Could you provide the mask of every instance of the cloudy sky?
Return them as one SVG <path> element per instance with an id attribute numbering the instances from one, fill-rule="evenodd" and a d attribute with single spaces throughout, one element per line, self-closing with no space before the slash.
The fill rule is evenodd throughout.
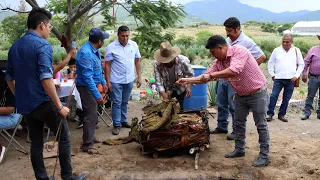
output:
<path id="1" fill-rule="evenodd" d="M 237 0 L 245 4 L 251 5 L 251 6 L 263 8 L 274 12 L 294 11 L 305 10 L 320 10 L 320 1 L 318 0 Z M 18 7 L 19 1 L 21 0 L 0 0 L 0 4 L 4 4 L 8 5 L 12 8 Z M 171 1 L 180 3 L 184 4 L 193 1 L 197 1 L 195 0 L 171 0 Z M 48 0 L 37 0 L 37 2 L 41 5 L 45 5 Z"/>

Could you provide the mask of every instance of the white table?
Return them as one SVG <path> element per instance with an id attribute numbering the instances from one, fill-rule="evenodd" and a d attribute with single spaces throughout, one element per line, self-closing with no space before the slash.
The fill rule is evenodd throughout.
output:
<path id="1" fill-rule="evenodd" d="M 68 97 L 69 96 L 72 89 L 72 88 L 74 81 L 73 79 L 69 79 L 67 82 L 63 82 L 63 81 L 60 83 L 61 89 L 58 89 L 56 90 L 59 98 L 66 97 Z M 75 87 L 72 93 L 72 94 L 74 97 L 77 103 L 77 108 L 82 109 L 82 105 L 80 95 L 76 87 Z M 55 84 L 59 84 L 57 80 L 55 78 L 54 81 Z"/>

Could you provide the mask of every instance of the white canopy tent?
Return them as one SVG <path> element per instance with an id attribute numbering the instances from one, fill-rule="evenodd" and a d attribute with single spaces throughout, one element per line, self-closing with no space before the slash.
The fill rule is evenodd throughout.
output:
<path id="1" fill-rule="evenodd" d="M 292 27 L 291 32 L 296 35 L 310 35 L 314 36 L 315 35 L 320 34 L 320 21 L 302 21 L 298 22 Z"/>

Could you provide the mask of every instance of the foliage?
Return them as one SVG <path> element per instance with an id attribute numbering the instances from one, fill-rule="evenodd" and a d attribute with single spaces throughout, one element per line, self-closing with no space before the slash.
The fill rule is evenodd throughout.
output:
<path id="1" fill-rule="evenodd" d="M 187 47 L 189 47 L 195 43 L 195 41 L 194 37 L 190 36 L 188 36 L 182 35 L 181 37 L 173 41 L 173 44 L 182 44 L 186 46 Z"/>
<path id="2" fill-rule="evenodd" d="M 8 56 L 8 54 L 6 53 L 0 53 L 0 60 L 7 60 Z"/>
<path id="3" fill-rule="evenodd" d="M 216 106 L 216 83 L 218 82 L 214 81 L 211 81 L 207 83 L 208 85 L 208 94 L 209 102 L 210 106 Z"/>
<path id="4" fill-rule="evenodd" d="M 314 46 L 315 45 L 306 41 L 300 40 L 294 40 L 294 45 L 300 49 L 303 57 L 305 57 L 307 53 L 310 49 L 310 48 Z"/>
<path id="5" fill-rule="evenodd" d="M 61 44 L 59 40 L 56 38 L 49 38 L 47 39 L 52 46 Z"/>
<path id="6" fill-rule="evenodd" d="M 273 23 L 265 23 L 267 24 L 263 24 L 261 27 L 261 29 L 263 32 L 276 33 L 278 28 L 277 24 Z"/>
<path id="7" fill-rule="evenodd" d="M 18 15 L 10 16 L 9 16 L 2 20 L 1 28 L 0 30 L 2 33 L 10 43 L 12 43 L 14 42 L 23 35 L 26 31 L 26 27 L 27 15 L 25 14 L 16 14 Z"/>
<path id="8" fill-rule="evenodd" d="M 133 38 L 134 42 L 135 40 L 139 46 L 140 52 L 142 56 L 148 58 L 152 57 L 155 50 L 158 49 L 161 42 L 166 41 L 171 42 L 174 38 L 174 34 L 169 32 L 165 33 L 162 33 L 162 29 L 153 27 L 142 26 L 136 29 L 136 31 L 140 32 Z"/>
<path id="9" fill-rule="evenodd" d="M 6 51 L 4 50 L 9 50 L 12 45 L 12 44 L 6 41 L 4 42 L 2 42 L 1 46 L 1 50 Z"/>
<path id="10" fill-rule="evenodd" d="M 203 31 L 199 31 L 196 35 L 196 43 L 199 45 L 204 45 L 204 47 L 207 43 L 207 41 L 212 35 L 213 37 L 213 33 L 207 30 L 201 30 Z"/>
<path id="11" fill-rule="evenodd" d="M 286 30 L 291 30 L 294 25 L 294 23 L 288 23 L 284 24 L 278 27 L 277 29 L 278 33 L 282 33 Z"/>
<path id="12" fill-rule="evenodd" d="M 65 58 L 66 54 L 66 53 L 65 49 L 60 46 L 56 45 L 54 46 L 52 46 L 53 52 L 52 58 L 53 64 L 59 64 L 62 60 L 63 59 Z"/>

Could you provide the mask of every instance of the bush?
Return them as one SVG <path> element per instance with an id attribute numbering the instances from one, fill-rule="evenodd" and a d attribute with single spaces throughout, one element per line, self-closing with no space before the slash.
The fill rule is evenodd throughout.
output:
<path id="1" fill-rule="evenodd" d="M 60 45 L 62 43 L 56 38 L 49 38 L 47 39 L 52 46 L 56 45 Z"/>
<path id="2" fill-rule="evenodd" d="M 6 41 L 4 42 L 2 42 L 1 46 L 1 50 L 5 51 L 11 49 L 9 48 L 13 45 L 12 44 Z"/>
<path id="3" fill-rule="evenodd" d="M 306 41 L 300 40 L 295 40 L 294 43 L 294 45 L 300 49 L 303 57 L 305 57 L 307 53 L 310 49 L 310 48 L 314 46 L 315 45 Z"/>
<path id="4" fill-rule="evenodd" d="M 7 60 L 8 58 L 8 54 L 6 53 L 0 53 L 0 60 Z"/>
<path id="5" fill-rule="evenodd" d="M 213 37 L 213 33 L 207 30 L 201 30 L 203 31 L 199 31 L 196 35 L 196 44 L 200 45 L 204 45 L 204 47 L 207 43 L 207 41 L 212 35 Z"/>
<path id="6" fill-rule="evenodd" d="M 181 37 L 173 41 L 173 44 L 177 45 L 175 44 L 186 45 L 184 46 L 189 47 L 194 44 L 195 40 L 193 37 L 189 36 L 182 35 Z"/>
<path id="7" fill-rule="evenodd" d="M 208 94 L 209 102 L 210 106 L 215 106 L 216 104 L 216 81 L 212 81 L 208 82 Z"/>

